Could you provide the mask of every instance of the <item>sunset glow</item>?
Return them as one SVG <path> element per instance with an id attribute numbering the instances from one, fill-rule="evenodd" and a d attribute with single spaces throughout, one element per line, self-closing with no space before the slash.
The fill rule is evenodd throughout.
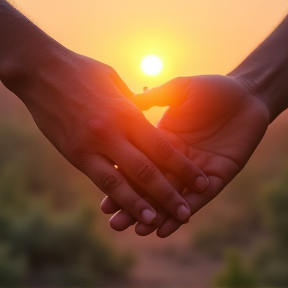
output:
<path id="1" fill-rule="evenodd" d="M 146 1 L 129 1 L 111 0 L 107 1 L 47 0 L 13 0 L 14 5 L 48 34 L 70 50 L 107 64 L 114 68 L 131 90 L 135 93 L 141 93 L 144 87 L 151 89 L 160 85 L 176 77 L 209 74 L 217 74 L 226 75 L 247 57 L 273 30 L 287 14 L 288 0 L 256 0 L 252 1 L 234 0 L 208 0 L 182 1 L 168 0 Z M 139 64 L 146 55 L 156 55 L 161 58 L 163 65 L 160 71 L 155 68 L 142 69 Z M 156 124 L 166 108 L 155 107 L 144 113 L 151 123 Z"/>
<path id="2" fill-rule="evenodd" d="M 141 69 L 146 75 L 153 76 L 160 74 L 163 68 L 163 63 L 161 59 L 157 56 L 153 55 L 149 55 L 145 57 L 144 57 L 142 61 L 141 62 Z"/>
<path id="3" fill-rule="evenodd" d="M 0 146 L 0 218 L 0 288 L 21 286 L 58 287 L 160 287 L 243 287 L 247 286 L 288 287 L 288 250 L 285 241 L 288 237 L 287 148 L 288 109 L 275 118 L 286 106 L 284 95 L 286 70 L 285 51 L 288 31 L 274 33 L 261 48 L 257 48 L 288 15 L 288 0 L 139 0 L 0 0 Z M 221 191 L 239 171 L 244 168 L 216 199 L 200 211 L 196 211 Z M 171 233 L 187 221 L 178 221 L 190 207 L 192 218 L 176 232 Z M 211 182 L 203 194 L 192 187 L 203 190 L 201 174 Z M 269 105 L 273 111 L 273 122 L 263 134 L 269 123 Z M 6 7 L 8 2 L 26 17 Z"/>

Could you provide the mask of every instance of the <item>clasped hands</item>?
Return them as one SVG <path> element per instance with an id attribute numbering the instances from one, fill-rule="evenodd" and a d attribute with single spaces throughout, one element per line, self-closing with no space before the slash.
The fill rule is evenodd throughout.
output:
<path id="1" fill-rule="evenodd" d="M 163 173 L 173 186 L 183 197 L 187 202 L 190 208 L 190 215 L 194 214 L 216 196 L 243 168 L 262 138 L 269 124 L 269 113 L 265 105 L 260 101 L 240 78 L 227 76 L 210 75 L 212 76 L 203 76 L 176 78 L 157 88 L 152 89 L 144 94 L 128 98 L 143 111 L 153 106 L 170 106 L 161 119 L 157 127 L 177 150 L 182 152 L 188 159 L 199 167 L 205 174 L 209 181 L 208 187 L 201 193 L 186 184 L 188 179 L 182 179 L 167 171 Z M 141 189 L 134 186 L 140 195 L 155 207 L 158 215 L 154 223 L 150 225 L 138 222 L 135 229 L 136 233 L 143 236 L 152 233 L 156 228 L 158 237 L 166 237 L 177 230 L 183 223 L 168 213 Z M 110 219 L 110 225 L 116 230 L 124 230 L 138 221 L 133 216 L 119 206 L 109 195 L 103 201 L 101 207 L 103 212 L 108 214 L 117 213 Z"/>
<path id="2" fill-rule="evenodd" d="M 241 171 L 263 137 L 268 126 L 278 115 L 288 107 L 287 94 L 287 35 L 288 20 L 287 16 L 270 36 L 233 71 L 226 76 L 213 75 L 176 78 L 159 87 L 152 89 L 144 94 L 135 96 L 110 66 L 75 53 L 64 47 L 47 35 L 6 2 L 0 0 L 1 25 L 0 74 L 0 81 L 10 90 L 22 100 L 30 112 L 36 124 L 46 137 L 67 160 L 91 179 L 107 196 L 101 204 L 102 212 L 113 215 L 110 221 L 111 228 L 121 231 L 136 223 L 135 230 L 138 235 L 148 235 L 157 229 L 157 236 L 166 237 L 175 231 L 195 213 L 221 192 L 226 185 Z M 156 128 L 147 121 L 140 111 L 155 106 L 169 106 Z"/>
<path id="3" fill-rule="evenodd" d="M 159 237 L 166 237 L 175 231 L 194 214 L 218 194 L 244 166 L 263 136 L 269 123 L 269 114 L 265 105 L 254 95 L 240 78 L 228 76 L 204 76 L 177 78 L 157 88 L 152 89 L 144 94 L 136 96 L 131 92 L 113 69 L 107 65 L 67 50 L 61 51 L 56 48 L 47 59 L 32 63 L 19 73 L 4 73 L 10 77 L 2 78 L 3 83 L 25 103 L 40 130 L 66 159 L 91 179 L 107 196 L 101 204 L 102 212 L 113 215 L 110 221 L 111 228 L 121 231 L 136 223 L 135 232 L 140 235 L 147 235 L 156 230 Z M 155 106 L 169 106 L 156 128 L 147 121 L 140 111 Z M 41 65 L 41 69 L 36 68 Z"/>

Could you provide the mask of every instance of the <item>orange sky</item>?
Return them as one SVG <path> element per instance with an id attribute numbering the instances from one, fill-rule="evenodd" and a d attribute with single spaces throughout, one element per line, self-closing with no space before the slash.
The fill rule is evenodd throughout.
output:
<path id="1" fill-rule="evenodd" d="M 13 3 L 26 15 L 51 36 L 68 48 L 79 53 L 86 55 L 112 66 L 134 92 L 141 92 L 144 86 L 152 87 L 160 84 L 174 77 L 182 75 L 211 74 L 211 73 L 226 74 L 244 59 L 275 27 L 285 16 L 288 10 L 288 0 L 137 0 L 14 0 Z M 140 69 L 140 61 L 146 54 L 157 54 L 163 59 L 164 69 L 160 76 L 154 77 L 145 76 Z M 155 111 L 149 115 L 151 122 L 155 121 L 154 117 Z"/>

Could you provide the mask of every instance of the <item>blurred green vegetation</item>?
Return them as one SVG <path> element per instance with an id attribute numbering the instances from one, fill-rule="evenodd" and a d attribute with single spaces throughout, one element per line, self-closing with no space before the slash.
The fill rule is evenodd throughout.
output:
<path id="1" fill-rule="evenodd" d="M 237 249 L 238 253 L 231 254 L 226 258 L 225 265 L 225 271 L 217 273 L 215 283 L 217 287 L 287 287 L 288 285 L 288 190 L 288 182 L 287 175 L 288 169 L 284 169 L 272 180 L 268 180 L 259 182 L 258 193 L 258 201 L 255 207 L 261 215 L 260 219 L 262 220 L 256 236 L 248 250 L 251 253 L 242 253 L 241 244 Z M 223 240 L 225 234 L 218 237 Z M 242 265 L 243 261 L 247 265 Z"/>
<path id="2" fill-rule="evenodd" d="M 267 236 L 265 241 L 258 250 L 253 259 L 255 272 L 258 277 L 258 282 L 260 286 L 287 287 L 288 285 L 288 245 L 287 247 L 288 239 L 288 181 L 287 177 L 288 169 L 286 169 L 278 180 L 270 183 L 266 186 L 264 207 L 263 211 L 267 212 L 263 215 L 266 219 L 264 228 Z"/>
<path id="3" fill-rule="evenodd" d="M 231 251 L 226 255 L 227 266 L 225 271 L 220 272 L 220 274 L 216 276 L 215 282 L 217 287 L 241 288 L 246 287 L 254 287 L 255 285 L 255 280 L 253 275 L 249 272 L 248 272 L 246 266 L 245 268 L 243 264 L 241 261 L 239 255 L 235 252 Z"/>
<path id="4" fill-rule="evenodd" d="M 127 273 L 133 262 L 132 255 L 114 250 L 97 228 L 97 216 L 91 200 L 83 190 L 87 188 L 85 182 L 70 165 L 63 160 L 45 138 L 31 128 L 17 128 L 3 124 L 0 128 L 0 266 L 0 287 L 18 287 L 22 286 L 47 287 L 57 286 L 66 287 L 88 287 L 103 287 L 124 281 Z"/>

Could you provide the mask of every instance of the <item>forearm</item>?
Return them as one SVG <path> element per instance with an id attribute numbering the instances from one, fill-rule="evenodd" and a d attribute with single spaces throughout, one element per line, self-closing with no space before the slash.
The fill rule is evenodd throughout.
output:
<path id="1" fill-rule="evenodd" d="M 228 75 L 242 79 L 252 91 L 254 95 L 260 99 L 268 108 L 270 115 L 270 123 L 282 112 L 288 107 L 288 16 L 283 21 L 267 39 L 254 51 L 233 71 Z"/>
<path id="2" fill-rule="evenodd" d="M 49 66 L 54 65 L 57 60 L 61 58 L 61 50 L 66 49 L 50 37 L 4 0 L 0 0 L 0 79 L 7 88 L 11 90 L 25 103 L 31 101 L 35 101 L 35 99 L 28 99 L 28 95 L 25 95 L 26 99 L 23 99 L 23 93 L 18 93 L 17 90 L 21 91 L 24 84 L 28 86 L 31 81 L 37 81 L 37 77 L 49 70 Z"/>

